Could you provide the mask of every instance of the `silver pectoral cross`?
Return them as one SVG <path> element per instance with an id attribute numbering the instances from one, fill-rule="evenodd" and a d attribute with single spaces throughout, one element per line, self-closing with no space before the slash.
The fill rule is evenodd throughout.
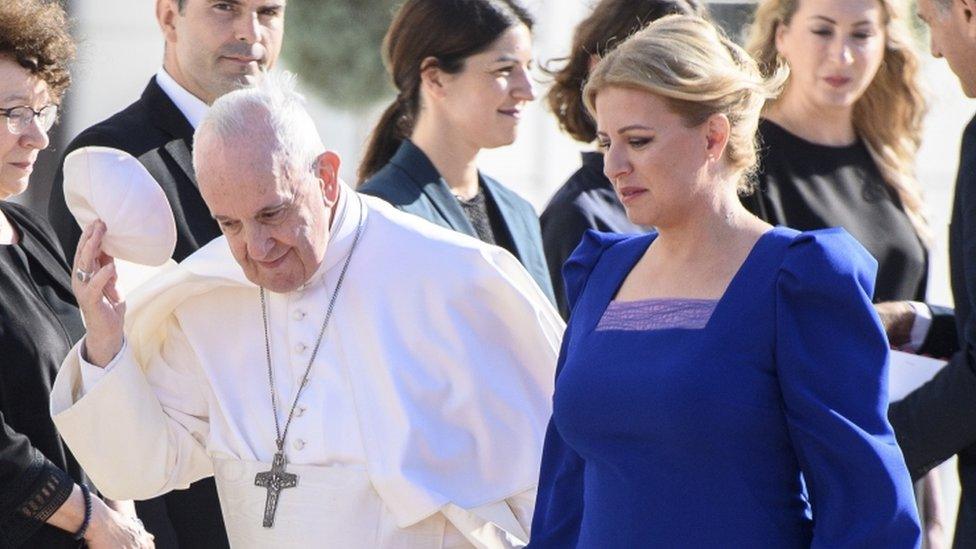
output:
<path id="1" fill-rule="evenodd" d="M 297 486 L 298 475 L 285 472 L 285 460 L 283 452 L 279 451 L 274 456 L 271 470 L 258 473 L 255 478 L 255 485 L 267 489 L 266 502 L 263 523 L 263 527 L 268 528 L 273 527 L 278 500 L 281 490 Z"/>

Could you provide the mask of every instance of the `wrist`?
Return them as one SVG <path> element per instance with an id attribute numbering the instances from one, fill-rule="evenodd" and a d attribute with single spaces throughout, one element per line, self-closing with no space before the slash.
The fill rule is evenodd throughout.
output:
<path id="1" fill-rule="evenodd" d="M 92 495 L 86 485 L 79 484 L 83 496 L 84 506 L 84 514 L 82 522 L 78 530 L 74 532 L 73 536 L 75 540 L 79 541 L 86 538 L 91 523 L 92 515 Z"/>
<path id="2" fill-rule="evenodd" d="M 104 336 L 89 333 L 86 337 L 85 342 L 81 349 L 83 358 L 90 363 L 101 368 L 105 368 L 118 355 L 122 348 L 123 344 L 123 337 L 121 333 Z"/>

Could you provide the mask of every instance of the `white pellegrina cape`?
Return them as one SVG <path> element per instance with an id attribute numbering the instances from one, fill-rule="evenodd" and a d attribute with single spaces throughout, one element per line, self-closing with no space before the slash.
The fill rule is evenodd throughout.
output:
<path id="1" fill-rule="evenodd" d="M 297 413 L 286 442 L 287 472 L 299 474 L 298 486 L 281 492 L 274 528 L 262 528 L 266 490 L 254 485 L 254 474 L 271 466 L 275 439 L 258 288 L 247 280 L 221 237 L 147 283 L 129 299 L 125 347 L 107 368 L 101 370 L 81 360 L 82 340 L 65 360 L 52 392 L 52 414 L 59 431 L 100 491 L 113 499 L 146 499 L 214 474 L 232 544 L 236 547 L 373 547 L 436 548 L 454 546 L 449 532 L 460 533 L 460 544 L 487 547 L 517 546 L 526 543 L 563 322 L 528 274 L 508 252 L 436 226 L 343 186 L 326 259 L 306 288 L 287 294 L 270 294 L 272 353 L 282 426 L 309 357 L 305 342 L 313 343 L 360 218 L 365 224 Z"/>

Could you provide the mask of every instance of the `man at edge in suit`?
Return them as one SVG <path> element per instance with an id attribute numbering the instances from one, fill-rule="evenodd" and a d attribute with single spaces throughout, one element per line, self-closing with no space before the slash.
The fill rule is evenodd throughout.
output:
<path id="1" fill-rule="evenodd" d="M 137 101 L 111 117 L 85 130 L 70 143 L 64 155 L 83 147 L 96 146 L 120 149 L 137 158 L 161 186 L 172 208 L 177 227 L 177 242 L 173 258 L 178 262 L 220 234 L 198 190 L 192 163 L 193 133 L 214 101 L 232 90 L 253 85 L 260 76 L 274 65 L 281 48 L 286 0 L 156 0 L 156 16 L 165 39 L 163 64 Z M 211 548 L 228 546 L 213 479 L 205 479 L 184 490 L 175 491 L 156 499 L 136 505 L 149 531 L 156 534 L 157 547 L 171 546 Z M 49 207 L 49 217 L 69 260 L 73 257 L 81 231 L 66 207 L 63 191 L 63 173 L 59 170 L 54 182 Z"/>
<path id="2" fill-rule="evenodd" d="M 976 548 L 976 117 L 965 128 L 949 232 L 949 259 L 955 310 L 918 303 L 894 302 L 878 304 L 878 310 L 887 330 L 892 346 L 913 348 L 917 353 L 946 358 L 950 361 L 933 380 L 889 407 L 889 416 L 913 478 L 917 478 L 953 455 L 958 454 L 958 471 L 962 489 L 953 548 Z M 968 97 L 976 97 L 976 0 L 917 0 L 918 16 L 930 27 L 932 55 L 946 59 Z"/>

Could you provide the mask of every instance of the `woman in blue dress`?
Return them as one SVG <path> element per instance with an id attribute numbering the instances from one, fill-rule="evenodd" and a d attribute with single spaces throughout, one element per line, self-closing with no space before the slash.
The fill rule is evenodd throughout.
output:
<path id="1" fill-rule="evenodd" d="M 756 161 L 755 136 L 762 103 L 782 85 L 783 74 L 764 80 L 747 54 L 700 18 L 672 15 L 649 25 L 604 58 L 592 72 L 583 97 L 597 121 L 598 139 L 605 152 L 605 170 L 632 221 L 657 228 L 649 235 L 625 236 L 589 232 L 563 269 L 571 310 L 557 372 L 553 418 L 547 433 L 530 547 L 918 547 L 920 534 L 910 479 L 885 414 L 888 344 L 871 302 L 877 262 L 842 228 L 804 232 L 768 225 L 747 211 L 738 201 Z"/>

